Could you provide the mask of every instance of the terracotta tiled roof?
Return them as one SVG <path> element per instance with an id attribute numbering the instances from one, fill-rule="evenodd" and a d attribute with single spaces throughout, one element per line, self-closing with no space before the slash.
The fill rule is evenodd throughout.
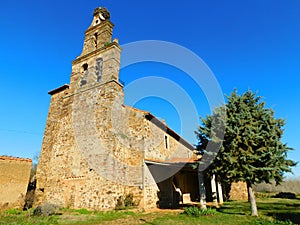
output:
<path id="1" fill-rule="evenodd" d="M 27 158 L 23 158 L 8 156 L 0 156 L 0 160 L 4 160 L 19 161 L 23 161 L 32 162 L 32 159 Z"/>

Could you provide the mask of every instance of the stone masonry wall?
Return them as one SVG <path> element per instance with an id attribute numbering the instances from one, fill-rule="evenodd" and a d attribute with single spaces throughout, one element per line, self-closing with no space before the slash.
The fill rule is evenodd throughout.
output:
<path id="1" fill-rule="evenodd" d="M 231 184 L 231 187 L 229 195 L 231 200 L 247 200 L 248 198 L 247 186 L 246 182 L 235 182 Z"/>
<path id="2" fill-rule="evenodd" d="M 22 209 L 23 207 L 30 175 L 31 167 L 32 160 L 30 159 L 17 158 L 4 156 L 0 156 L 0 210 L 2 209 L 15 208 Z"/>
<path id="3" fill-rule="evenodd" d="M 38 179 L 36 195 L 36 204 L 43 202 L 48 202 L 76 208 L 87 208 L 99 210 L 115 208 L 119 196 L 134 193 L 135 201 L 146 208 L 156 207 L 157 197 L 157 187 L 155 182 L 146 183 L 146 175 L 151 176 L 145 167 L 143 161 L 146 155 L 154 159 L 163 161 L 176 156 L 187 157 L 190 151 L 176 141 L 173 137 L 169 136 L 169 147 L 166 149 L 164 136 L 167 134 L 144 117 L 142 112 L 122 105 L 123 97 L 118 85 L 113 83 L 102 85 L 70 95 L 68 88 L 63 92 L 53 95 L 51 103 L 37 175 Z"/>
<path id="4" fill-rule="evenodd" d="M 135 201 L 139 203 L 142 197 L 142 193 L 140 186 L 142 183 L 142 153 L 133 149 L 126 151 L 116 136 L 117 135 L 113 129 L 111 117 L 112 107 L 115 97 L 121 90 L 119 84 L 114 83 L 110 84 L 99 85 L 93 88 L 87 90 L 83 89 L 75 93 L 71 93 L 68 89 L 53 95 L 51 102 L 37 174 L 37 187 L 35 205 L 39 204 L 43 202 L 48 202 L 76 208 L 86 208 L 100 210 L 111 209 L 115 207 L 118 198 L 122 195 L 133 193 L 135 197 Z M 128 167 L 133 164 L 133 169 Z M 116 121 L 118 125 L 121 122 Z"/>
<path id="5" fill-rule="evenodd" d="M 35 197 L 35 205 L 48 202 L 60 205 L 64 207 L 83 208 L 98 210 L 107 210 L 112 209 L 116 206 L 118 197 L 132 193 L 135 201 L 141 208 L 155 208 L 158 200 L 157 195 L 158 188 L 151 175 L 144 161 L 147 158 L 163 161 L 175 158 L 186 158 L 191 156 L 191 151 L 181 144 L 175 139 L 145 117 L 148 113 L 123 105 L 123 87 L 118 81 L 120 62 L 120 53 L 121 49 L 117 42 L 110 42 L 113 24 L 109 21 L 103 21 L 97 25 L 92 24 L 85 33 L 84 48 L 82 54 L 73 61 L 70 86 L 64 86 L 49 93 L 52 95 L 50 104 L 41 152 L 37 170 L 37 187 Z M 98 64 L 99 60 L 103 63 L 100 69 Z M 168 141 L 166 146 L 166 136 Z"/>

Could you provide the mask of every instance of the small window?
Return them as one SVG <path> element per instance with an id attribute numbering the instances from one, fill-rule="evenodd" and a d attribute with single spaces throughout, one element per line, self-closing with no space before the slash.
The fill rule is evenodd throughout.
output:
<path id="1" fill-rule="evenodd" d="M 165 148 L 168 149 L 169 147 L 169 140 L 168 135 L 165 134 L 164 138 L 165 144 Z"/>

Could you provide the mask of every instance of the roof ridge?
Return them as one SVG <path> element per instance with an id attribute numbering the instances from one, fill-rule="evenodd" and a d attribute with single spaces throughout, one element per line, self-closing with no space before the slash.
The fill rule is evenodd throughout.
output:
<path id="1" fill-rule="evenodd" d="M 23 161 L 32 162 L 32 159 L 28 158 L 24 158 L 11 156 L 6 156 L 2 155 L 1 157 L 0 155 L 0 160 L 4 160 L 19 161 Z"/>

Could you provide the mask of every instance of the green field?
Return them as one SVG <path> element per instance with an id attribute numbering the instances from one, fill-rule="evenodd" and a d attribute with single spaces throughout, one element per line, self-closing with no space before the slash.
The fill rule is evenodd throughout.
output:
<path id="1" fill-rule="evenodd" d="M 101 224 L 126 224 L 131 225 L 135 224 L 170 225 L 193 224 L 229 224 L 231 225 L 240 224 L 244 225 L 249 224 L 257 225 L 272 224 L 300 224 L 300 199 L 298 195 L 297 199 L 262 198 L 257 199 L 258 208 L 260 216 L 257 218 L 250 216 L 250 206 L 248 202 L 242 201 L 233 201 L 225 203 L 221 208 L 217 209 L 216 215 L 209 215 L 196 217 L 183 214 L 183 210 L 162 210 L 155 212 L 140 212 L 136 210 L 124 210 L 105 212 L 91 212 L 83 209 L 81 210 L 77 210 L 63 209 L 56 215 L 45 217 L 32 215 L 32 210 L 26 211 L 10 210 L 0 213 L 0 224 L 31 225 L 36 224 L 40 225 L 61 224 L 88 224 L 92 225 Z"/>

